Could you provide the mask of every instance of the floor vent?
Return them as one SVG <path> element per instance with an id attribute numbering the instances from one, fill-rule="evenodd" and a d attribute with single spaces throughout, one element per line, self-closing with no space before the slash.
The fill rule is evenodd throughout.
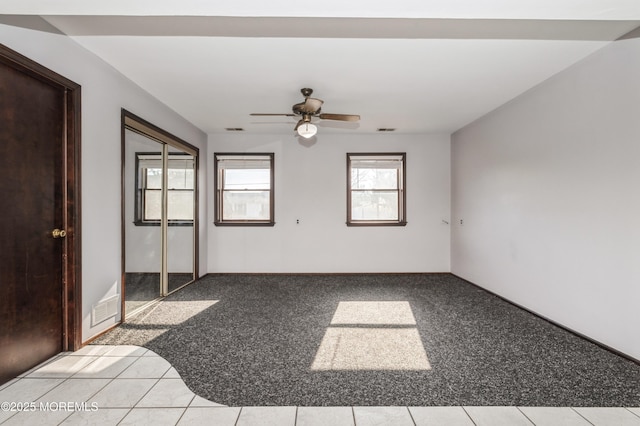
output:
<path id="1" fill-rule="evenodd" d="M 104 321 L 109 318 L 116 316 L 118 311 L 119 299 L 119 295 L 115 295 L 105 299 L 92 306 L 92 325 L 94 326 Z"/>

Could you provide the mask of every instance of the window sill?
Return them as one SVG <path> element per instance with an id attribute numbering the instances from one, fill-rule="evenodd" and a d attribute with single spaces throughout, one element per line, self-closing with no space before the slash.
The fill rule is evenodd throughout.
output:
<path id="1" fill-rule="evenodd" d="M 214 222 L 214 226 L 234 226 L 267 227 L 271 227 L 275 226 L 275 222 L 269 221 L 270 222 L 258 221 L 226 221 L 224 222 Z"/>
<path id="2" fill-rule="evenodd" d="M 162 222 L 158 221 L 141 221 L 137 220 L 133 222 L 135 226 L 160 226 Z M 169 221 L 167 225 L 171 227 L 174 226 L 182 226 L 193 227 L 193 221 Z"/>
<path id="3" fill-rule="evenodd" d="M 395 222 L 377 221 L 355 221 L 357 222 L 351 221 L 353 222 L 346 222 L 346 225 L 350 227 L 377 226 L 406 226 L 408 222 L 404 221 L 400 222 L 394 221 Z"/>

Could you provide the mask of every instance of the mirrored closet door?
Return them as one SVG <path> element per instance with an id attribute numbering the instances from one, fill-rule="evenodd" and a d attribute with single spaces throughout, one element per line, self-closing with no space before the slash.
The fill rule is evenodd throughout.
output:
<path id="1" fill-rule="evenodd" d="M 167 254 L 168 292 L 172 292 L 193 280 L 194 256 L 194 240 L 193 223 L 195 216 L 194 190 L 195 186 L 195 157 L 189 153 L 168 145 L 167 190 L 167 213 L 168 217 L 167 238 Z"/>
<path id="2" fill-rule="evenodd" d="M 197 279 L 197 193 L 198 149 L 130 113 L 123 111 L 122 151 L 123 173 L 123 273 L 122 278 L 123 310 L 125 317 L 136 313 L 149 304 Z"/>

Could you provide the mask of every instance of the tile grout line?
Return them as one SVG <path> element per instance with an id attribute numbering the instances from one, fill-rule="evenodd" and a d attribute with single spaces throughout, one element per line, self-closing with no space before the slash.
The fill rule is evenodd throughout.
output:
<path id="1" fill-rule="evenodd" d="M 240 410 L 238 411 L 238 415 L 234 424 L 234 426 L 237 426 L 240 418 L 242 414 L 243 408 L 244 407 L 240 407 Z"/>
<path id="2" fill-rule="evenodd" d="M 39 400 L 45 396 L 50 392 L 54 390 L 59 387 L 67 381 L 68 381 L 70 377 L 68 377 L 64 379 L 58 384 L 43 394 L 35 398 L 34 397 L 34 402 Z"/>
<path id="3" fill-rule="evenodd" d="M 99 355 L 95 357 L 95 359 L 77 371 L 67 378 L 67 380 L 73 378 L 82 371 L 98 361 L 98 360 L 103 358 L 103 356 Z M 86 355 L 89 356 L 95 356 L 93 355 Z"/>
<path id="4" fill-rule="evenodd" d="M 123 417 L 117 424 L 120 425 L 133 410 L 137 405 L 157 384 L 160 380 L 161 379 L 156 379 L 156 382 L 130 407 L 108 407 L 107 409 L 129 408 L 127 412 Z M 111 381 L 115 381 L 126 369 L 113 379 Z M 141 355 L 137 357 L 141 359 Z M 126 368 L 128 369 L 130 366 Z M 135 360 L 134 363 L 136 362 Z"/>
<path id="5" fill-rule="evenodd" d="M 35 366 L 23 373 L 17 376 L 16 379 L 20 379 L 25 378 L 30 374 L 31 374 L 40 369 L 52 363 L 58 359 L 63 357 L 69 354 L 69 352 L 62 352 L 60 353 L 55 355 L 49 359 L 44 361 L 41 363 Z"/>
<path id="6" fill-rule="evenodd" d="M 175 426 L 177 426 L 186 413 L 186 412 L 189 407 L 187 406 L 188 407 L 184 407 L 184 409 L 177 421 L 176 420 Z M 183 408 L 181 407 L 170 407 L 173 408 Z"/>
<path id="7" fill-rule="evenodd" d="M 75 414 L 75 412 L 70 412 L 68 416 L 65 417 L 62 421 L 58 423 L 58 426 L 62 425 L 65 421 Z"/>
<path id="8" fill-rule="evenodd" d="M 118 379 L 123 380 L 119 377 L 134 364 L 142 358 L 142 357 L 148 350 L 139 355 L 134 355 L 131 357 L 138 358 L 134 361 L 122 371 L 113 378 L 111 380 L 108 384 L 110 384 Z M 120 425 L 125 418 L 129 415 L 140 400 L 146 396 L 146 392 L 139 400 L 130 407 L 121 407 L 123 408 L 127 409 L 126 414 L 118 421 L 117 425 Z M 112 352 L 117 348 L 113 347 L 104 354 L 106 356 Z M 147 393 L 157 384 L 157 380 L 152 387 L 150 387 Z M 119 407 L 111 407 L 105 409 L 116 409 L 121 408 Z M 111 355 L 112 357 L 118 355 Z M 124 357 L 127 358 L 126 354 Z"/>
<path id="9" fill-rule="evenodd" d="M 129 411 L 136 407 L 136 406 L 149 392 L 157 383 L 160 379 L 156 379 L 156 383 L 153 384 L 133 405 L 129 407 L 126 406 L 122 407 L 115 406 L 113 407 L 103 407 L 103 409 L 129 409 Z M 113 377 L 105 387 L 113 382 L 119 378 L 117 377 L 114 378 Z M 122 380 L 129 380 L 127 379 L 119 379 Z M 101 390 L 105 389 L 103 387 Z"/>
<path id="10" fill-rule="evenodd" d="M 533 420 L 526 415 L 526 413 L 525 413 L 521 410 L 520 406 L 516 406 L 515 408 L 533 425 L 536 426 Z"/>
<path id="11" fill-rule="evenodd" d="M 68 379 L 72 378 L 81 371 L 95 363 L 100 359 L 103 358 L 99 355 L 84 355 L 81 357 L 87 357 L 91 356 L 95 358 L 94 359 L 84 366 L 77 371 L 76 371 L 67 378 Z"/>
<path id="12" fill-rule="evenodd" d="M 0 424 L 4 424 L 4 423 L 9 421 L 12 418 L 18 414 L 17 410 L 15 413 L 11 415 L 7 418 L 4 420 L 0 422 Z"/>
<path id="13" fill-rule="evenodd" d="M 630 409 L 632 407 L 624 407 L 627 411 L 631 412 L 633 415 L 638 417 L 639 419 L 640 417 L 640 411 L 638 414 Z"/>
<path id="14" fill-rule="evenodd" d="M 125 418 L 132 412 L 133 408 L 131 406 L 127 411 L 125 415 L 118 421 L 117 425 L 120 425 Z"/>
<path id="15" fill-rule="evenodd" d="M 413 425 L 416 426 L 417 424 L 415 420 L 411 411 L 408 406 L 404 407 L 406 408 L 408 412 L 412 422 L 413 422 Z"/>
<path id="16" fill-rule="evenodd" d="M 113 381 L 114 380 L 113 378 L 109 380 L 108 379 L 107 383 L 96 391 L 88 396 L 85 400 L 84 402 L 88 403 L 91 398 L 101 391 Z M 68 381 L 72 377 L 69 377 L 57 386 L 52 389 L 44 395 L 43 396 L 38 399 L 40 399 L 47 395 L 47 394 L 63 384 L 64 383 Z M 63 423 L 76 413 L 72 412 L 59 423 L 59 425 L 63 424 Z M 94 379 L 90 379 L 88 380 L 92 380 Z"/>
<path id="17" fill-rule="evenodd" d="M 47 376 L 39 377 L 29 377 L 30 375 L 51 364 L 57 360 L 65 357 L 67 353 L 60 353 L 47 360 L 36 366 L 19 375 L 15 379 L 16 381 L 28 378 L 32 379 L 45 378 L 55 379 L 56 378 L 69 378 L 67 377 L 45 377 Z M 4 389 L 9 386 L 6 386 Z"/>
<path id="18" fill-rule="evenodd" d="M 473 424 L 475 426 L 477 426 L 477 424 L 473 419 L 469 413 L 464 406 L 460 406 L 468 417 Z"/>
<path id="19" fill-rule="evenodd" d="M 161 379 L 162 378 L 158 378 L 154 384 L 136 401 L 131 408 L 137 408 L 137 406 L 149 393 L 159 382 Z M 144 407 L 139 407 L 142 408 L 146 408 Z"/>
<path id="20" fill-rule="evenodd" d="M 585 417 L 577 410 L 576 411 L 575 407 L 568 407 L 570 408 L 588 423 L 593 426 L 597 426 L 595 425 Z"/>
<path id="21" fill-rule="evenodd" d="M 93 397 L 103 390 L 117 379 L 118 379 L 121 374 L 128 369 L 131 365 L 128 366 L 114 377 L 110 378 L 105 378 L 109 380 L 104 386 L 94 393 L 86 400 L 87 402 Z M 98 358 L 105 357 L 116 348 L 114 347 L 105 353 L 99 356 Z M 131 411 L 133 407 L 123 407 L 129 409 L 123 418 L 127 416 Z M 108 407 L 104 409 L 121 408 L 119 407 Z M 133 356 L 139 359 L 142 356 Z M 95 378 L 87 378 L 89 381 Z M 132 363 L 133 365 L 137 360 Z M 84 370 L 88 365 L 83 368 Z"/>
<path id="22" fill-rule="evenodd" d="M 139 361 L 142 357 L 143 356 L 138 356 L 136 360 L 135 360 L 128 366 L 115 377 L 114 379 L 117 378 L 123 374 Z"/>

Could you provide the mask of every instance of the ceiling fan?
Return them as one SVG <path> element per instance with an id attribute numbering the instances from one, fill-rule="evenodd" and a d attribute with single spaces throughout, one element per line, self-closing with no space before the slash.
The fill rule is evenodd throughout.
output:
<path id="1" fill-rule="evenodd" d="M 360 115 L 325 113 L 321 113 L 321 108 L 324 102 L 323 100 L 310 97 L 313 92 L 311 88 L 302 88 L 301 92 L 304 97 L 304 101 L 293 105 L 292 108 L 292 113 L 251 113 L 250 116 L 277 116 L 300 117 L 294 129 L 299 135 L 305 138 L 312 138 L 317 132 L 317 127 L 311 121 L 312 118 L 318 118 L 324 120 L 328 120 L 347 121 L 351 122 L 360 120 Z"/>

